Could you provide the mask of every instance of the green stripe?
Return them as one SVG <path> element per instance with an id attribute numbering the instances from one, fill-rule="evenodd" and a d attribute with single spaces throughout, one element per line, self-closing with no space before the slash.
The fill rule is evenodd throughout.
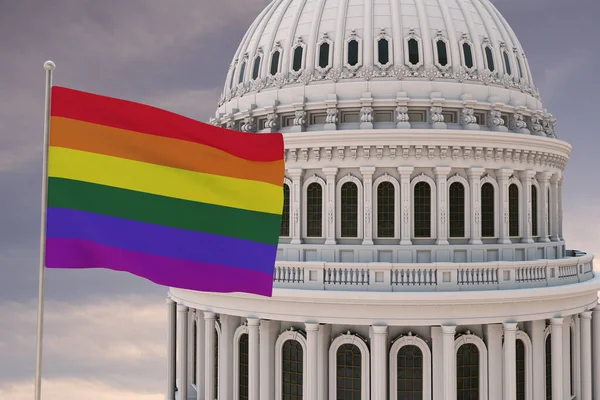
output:
<path id="1" fill-rule="evenodd" d="M 48 183 L 48 207 L 73 209 L 165 226 L 226 236 L 269 244 L 277 244 L 282 216 L 177 199 L 80 181 L 50 177 Z"/>

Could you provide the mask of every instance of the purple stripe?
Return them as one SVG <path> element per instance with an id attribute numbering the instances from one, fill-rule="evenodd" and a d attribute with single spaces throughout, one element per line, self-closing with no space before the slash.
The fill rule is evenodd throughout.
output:
<path id="1" fill-rule="evenodd" d="M 46 268 L 103 268 L 131 273 L 162 285 L 192 290 L 212 292 L 240 292 L 271 296 L 273 283 L 273 275 L 255 271 L 227 266 L 176 259 L 109 247 L 82 239 L 68 239 L 46 238 Z"/>
<path id="2" fill-rule="evenodd" d="M 163 226 L 159 225 L 113 217 L 84 211 L 50 207 L 47 216 L 47 238 L 64 238 L 83 239 L 107 246 L 142 253 L 209 264 L 224 265 L 262 272 L 273 275 L 277 246 L 224 236 Z M 262 229 L 259 225 L 256 229 Z"/>

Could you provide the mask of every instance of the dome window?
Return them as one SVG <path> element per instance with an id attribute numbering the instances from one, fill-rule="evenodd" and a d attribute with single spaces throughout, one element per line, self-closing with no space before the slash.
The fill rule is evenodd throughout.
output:
<path id="1" fill-rule="evenodd" d="M 413 38 L 409 40 L 408 41 L 408 42 L 409 63 L 413 65 L 417 65 L 420 63 L 419 44 L 417 40 Z"/>
<path id="2" fill-rule="evenodd" d="M 318 54 L 317 55 L 317 65 L 316 69 L 322 74 L 326 74 L 326 73 L 331 66 L 332 54 L 333 42 L 329 38 L 328 33 L 323 33 L 322 37 L 317 43 Z"/>
<path id="3" fill-rule="evenodd" d="M 244 61 L 241 66 L 240 68 L 238 82 L 240 84 L 243 82 L 245 73 L 246 65 L 246 61 Z"/>
<path id="4" fill-rule="evenodd" d="M 319 48 L 319 60 L 318 64 L 320 68 L 326 68 L 329 64 L 329 51 L 330 47 L 329 43 L 322 43 Z"/>
<path id="5" fill-rule="evenodd" d="M 307 237 L 322 237 L 322 215 L 323 193 L 321 184 L 314 182 L 307 187 L 307 200 L 306 198 L 307 206 L 307 223 L 306 227 L 307 233 Z"/>
<path id="6" fill-rule="evenodd" d="M 442 40 L 438 40 L 436 44 L 437 50 L 437 56 L 439 64 L 445 67 L 446 66 L 448 65 L 448 59 L 447 48 L 446 43 Z"/>
<path id="7" fill-rule="evenodd" d="M 465 189 L 462 183 L 458 182 L 455 182 L 450 185 L 449 192 L 449 212 L 450 216 L 449 225 L 449 236 L 452 238 L 460 238 L 465 237 Z"/>
<path id="8" fill-rule="evenodd" d="M 509 236 L 514 237 L 519 236 L 519 190 L 517 185 L 513 183 L 509 187 L 509 194 L 508 198 L 509 202 Z"/>
<path id="9" fill-rule="evenodd" d="M 495 237 L 495 192 L 494 187 L 491 183 L 487 182 L 481 186 L 481 237 Z"/>
<path id="10" fill-rule="evenodd" d="M 414 204 L 413 208 L 414 228 L 414 237 L 419 238 L 427 238 L 431 237 L 431 203 L 432 199 L 431 186 L 426 182 L 419 182 L 414 187 Z"/>
<path id="11" fill-rule="evenodd" d="M 284 196 L 283 209 L 281 222 L 280 229 L 280 236 L 285 237 L 290 237 L 290 188 L 288 184 L 284 184 L 283 188 Z"/>
<path id="12" fill-rule="evenodd" d="M 521 61 L 518 56 L 517 52 L 515 50 L 515 58 L 516 60 L 519 73 L 519 78 L 522 79 L 524 78 L 522 66 Z"/>
<path id="13" fill-rule="evenodd" d="M 298 46 L 294 49 L 293 58 L 293 62 L 292 67 L 293 71 L 297 72 L 301 70 L 302 69 L 303 53 L 303 47 L 299 46 Z"/>
<path id="14" fill-rule="evenodd" d="M 485 54 L 486 58 L 487 68 L 490 72 L 494 72 L 495 70 L 494 60 L 492 51 L 491 47 L 487 46 L 485 48 Z"/>
<path id="15" fill-rule="evenodd" d="M 531 188 L 531 214 L 532 234 L 533 238 L 538 236 L 538 201 L 537 190 L 536 186 L 532 185 Z"/>
<path id="16" fill-rule="evenodd" d="M 382 238 L 393 238 L 395 235 L 395 190 L 394 185 L 390 182 L 384 181 L 377 186 L 377 237 Z"/>
<path id="17" fill-rule="evenodd" d="M 258 55 L 254 60 L 253 70 L 252 75 L 252 79 L 254 80 L 258 79 L 260 71 L 260 67 L 262 58 L 261 55 Z"/>
<path id="18" fill-rule="evenodd" d="M 469 69 L 474 67 L 473 57 L 471 45 L 468 43 L 463 43 L 462 48 L 463 46 L 464 66 Z"/>
<path id="19" fill-rule="evenodd" d="M 348 60 L 348 64 L 351 66 L 355 66 L 358 64 L 359 60 L 359 42 L 356 40 L 350 40 L 348 43 L 348 54 L 347 56 Z"/>
<path id="20" fill-rule="evenodd" d="M 378 42 L 378 62 L 383 65 L 386 65 L 389 61 L 389 43 L 387 39 L 380 39 Z"/>
<path id="21" fill-rule="evenodd" d="M 345 182 L 341 188 L 341 237 L 352 237 L 350 238 L 358 237 L 358 186 L 353 182 Z"/>
<path id="22" fill-rule="evenodd" d="M 271 57 L 270 74 L 271 75 L 276 75 L 279 71 L 279 65 L 281 56 L 281 52 L 278 50 L 274 52 L 273 53 Z"/>
<path id="23" fill-rule="evenodd" d="M 508 53 L 505 51 L 504 50 L 503 55 L 504 61 L 505 71 L 507 75 L 512 75 L 512 70 L 510 62 Z"/>
<path id="24" fill-rule="evenodd" d="M 233 88 L 235 80 L 235 69 L 236 65 L 234 64 L 232 67 L 230 82 L 229 86 L 231 90 Z"/>
<path id="25" fill-rule="evenodd" d="M 362 64 L 362 39 L 358 37 L 355 30 L 352 30 L 349 36 L 346 40 L 345 45 L 344 66 L 352 72 L 356 72 Z M 375 47 L 375 52 L 377 51 L 377 47 Z"/>

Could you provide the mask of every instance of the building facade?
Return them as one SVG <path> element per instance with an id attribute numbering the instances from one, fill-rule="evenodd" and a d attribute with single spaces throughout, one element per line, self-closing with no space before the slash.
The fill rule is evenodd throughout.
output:
<path id="1" fill-rule="evenodd" d="M 369 400 L 454 399 L 485 400 L 600 399 L 600 309 L 597 305 L 600 279 L 593 271 L 593 255 L 566 247 L 562 226 L 562 182 L 572 146 L 557 137 L 556 121 L 542 104 L 524 51 L 510 26 L 489 0 L 273 0 L 250 26 L 231 63 L 217 111 L 211 124 L 248 132 L 283 132 L 285 139 L 286 172 L 282 223 L 272 299 L 242 294 L 204 293 L 172 288 L 169 293 L 168 399 L 241 400 Z"/>

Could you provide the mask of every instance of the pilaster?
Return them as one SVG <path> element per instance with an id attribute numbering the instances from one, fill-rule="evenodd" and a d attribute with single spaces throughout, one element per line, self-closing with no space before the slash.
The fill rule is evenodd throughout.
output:
<path id="1" fill-rule="evenodd" d="M 581 388 L 581 400 L 592 400 L 592 332 L 591 328 L 592 316 L 592 311 L 585 311 L 580 314 L 580 332 L 581 348 L 580 352 Z"/>
<path id="2" fill-rule="evenodd" d="M 560 172 L 552 175 L 550 179 L 550 200 L 549 198 L 550 211 L 549 215 L 550 221 L 550 241 L 559 241 L 558 216 L 558 182 L 560 179 Z"/>
<path id="3" fill-rule="evenodd" d="M 232 369 L 233 363 L 233 338 L 240 321 L 239 317 L 227 315 L 220 315 L 220 327 L 221 331 L 218 345 L 219 353 L 219 376 L 217 377 L 219 381 L 218 388 L 218 399 L 230 399 L 233 395 L 233 373 Z"/>
<path id="4" fill-rule="evenodd" d="M 561 176 L 559 180 L 558 181 L 558 222 L 559 240 L 564 241 L 563 230 L 563 206 L 562 187 L 564 180 L 564 176 Z"/>
<path id="5" fill-rule="evenodd" d="M 336 221 L 335 198 L 335 181 L 338 170 L 338 167 L 330 167 L 324 168 L 322 170 L 326 178 L 326 193 L 325 197 L 326 205 L 326 215 L 322 216 L 325 218 L 325 231 L 326 239 L 325 244 L 330 244 L 328 245 L 336 244 L 335 233 Z"/>
<path id="6" fill-rule="evenodd" d="M 204 383 L 205 387 L 204 396 L 205 399 L 212 399 L 216 398 L 215 387 L 215 379 L 217 378 L 215 375 L 215 353 L 216 333 L 215 326 L 216 314 L 212 312 L 204 312 L 205 334 L 205 374 Z"/>
<path id="7" fill-rule="evenodd" d="M 200 400 L 204 399 L 204 376 L 205 354 L 204 340 L 205 332 L 204 315 L 202 311 L 196 309 L 194 323 L 196 327 L 196 341 L 195 345 L 196 349 L 196 354 L 192 355 L 196 358 L 196 373 L 195 377 L 196 387 L 196 400 Z"/>
<path id="8" fill-rule="evenodd" d="M 317 323 L 306 323 L 305 325 L 307 336 L 307 356 L 306 379 L 307 391 L 309 399 L 318 399 L 319 395 L 318 387 L 319 367 L 319 331 L 320 325 Z"/>
<path id="9" fill-rule="evenodd" d="M 260 338 L 259 342 L 260 350 L 260 400 L 275 400 L 275 344 L 276 336 L 274 328 L 279 321 L 260 320 L 259 333 Z"/>
<path id="10" fill-rule="evenodd" d="M 538 173 L 538 180 L 540 188 L 540 205 L 541 211 L 540 215 L 542 216 L 540 223 L 540 228 L 539 242 L 550 242 L 549 235 L 549 217 L 548 208 L 549 200 L 548 196 L 549 184 L 549 180 L 552 174 L 549 172 Z"/>
<path id="11" fill-rule="evenodd" d="M 437 193 L 436 191 L 437 201 L 437 236 L 436 245 L 449 245 L 447 238 L 448 236 L 448 194 L 447 183 L 448 175 L 451 171 L 451 167 L 435 167 L 434 170 L 436 181 Z"/>
<path id="12" fill-rule="evenodd" d="M 563 327 L 564 317 L 556 317 L 551 319 L 550 328 L 551 326 L 551 361 L 552 383 L 552 396 L 559 398 L 564 395 L 563 371 Z"/>
<path id="13" fill-rule="evenodd" d="M 401 233 L 401 238 L 400 245 L 411 245 L 411 216 L 410 214 L 412 197 L 410 181 L 411 174 L 414 170 L 414 167 L 402 166 L 397 168 L 398 172 L 400 175 L 400 198 L 401 210 L 399 210 L 401 227 L 400 231 Z"/>
<path id="14" fill-rule="evenodd" d="M 363 240 L 362 245 L 373 245 L 373 218 L 377 218 L 373 213 L 373 175 L 376 169 L 375 167 L 360 167 L 360 171 L 362 175 L 363 179 L 364 203 L 364 222 L 363 224 L 364 230 Z"/>
<path id="15" fill-rule="evenodd" d="M 598 305 L 593 308 L 592 317 L 592 378 L 593 383 L 592 386 L 593 394 L 592 399 L 600 399 L 600 305 Z"/>
<path id="16" fill-rule="evenodd" d="M 545 352 L 545 320 L 534 320 L 529 323 L 529 331 L 528 333 L 532 342 L 532 358 L 533 380 L 533 400 L 545 400 L 545 388 L 546 382 L 544 358 Z"/>
<path id="17" fill-rule="evenodd" d="M 188 307 L 182 304 L 177 304 L 178 327 L 177 331 L 179 346 L 178 363 L 177 380 L 178 398 L 187 399 L 188 389 L 188 317 Z"/>
<path id="18" fill-rule="evenodd" d="M 489 400 L 501 400 L 503 397 L 503 373 L 501 360 L 503 359 L 502 346 L 502 332 L 503 328 L 502 324 L 488 324 L 484 326 L 484 337 L 488 351 L 488 377 L 495 377 L 495 379 L 489 379 Z"/>
<path id="19" fill-rule="evenodd" d="M 387 348 L 388 326 L 374 325 L 371 328 L 372 337 L 371 362 L 371 400 L 387 400 L 388 365 L 387 362 Z"/>
<path id="20" fill-rule="evenodd" d="M 443 374 L 444 361 L 443 357 L 443 341 L 442 328 L 438 326 L 432 326 L 431 328 L 432 374 L 432 399 L 439 399 L 443 398 L 444 389 Z"/>
<path id="21" fill-rule="evenodd" d="M 443 393 L 441 399 L 446 400 L 456 400 L 457 395 L 456 390 L 456 355 L 454 339 L 455 341 L 456 325 L 442 325 L 442 335 L 443 357 Z"/>
<path id="22" fill-rule="evenodd" d="M 570 318 L 566 318 L 563 320 L 562 329 L 563 334 L 562 339 L 562 357 L 563 365 L 562 363 L 563 371 L 563 398 L 567 399 L 571 398 L 571 354 L 571 339 Z"/>
<path id="23" fill-rule="evenodd" d="M 516 400 L 516 344 L 517 322 L 503 322 L 504 336 L 504 373 L 503 377 L 504 381 L 503 391 L 504 395 L 504 400 Z M 490 387 L 490 393 L 491 391 L 491 385 Z"/>
<path id="24" fill-rule="evenodd" d="M 259 342 L 259 330 L 260 320 L 256 318 L 247 318 L 248 326 L 248 338 L 249 344 L 248 355 L 249 359 L 248 372 L 248 400 L 260 400 L 260 359 L 259 355 L 260 351 Z"/>
<path id="25" fill-rule="evenodd" d="M 290 195 L 292 201 L 290 205 L 291 207 L 290 229 L 292 238 L 291 239 L 291 244 L 301 244 L 301 221 L 300 214 L 302 198 L 302 185 L 301 181 L 304 171 L 303 169 L 298 168 L 296 169 L 288 169 L 287 173 L 292 182 L 292 188 L 290 188 L 291 196 Z"/>
<path id="26" fill-rule="evenodd" d="M 513 173 L 513 169 L 500 169 L 496 171 L 496 176 L 499 188 L 499 209 L 498 211 L 500 216 L 499 221 L 499 235 L 498 244 L 510 244 L 511 242 L 509 238 L 509 213 L 508 190 L 508 182 L 509 178 Z"/>
<path id="27" fill-rule="evenodd" d="M 177 321 L 176 302 L 169 298 L 166 299 L 167 309 L 168 326 L 167 339 L 168 344 L 167 349 L 167 379 L 166 400 L 175 400 L 176 382 L 176 343 Z"/>
<path id="28" fill-rule="evenodd" d="M 523 191 L 521 209 L 523 210 L 522 229 L 522 243 L 533 243 L 532 231 L 533 229 L 532 225 L 533 221 L 532 210 L 532 179 L 535 175 L 535 171 L 531 170 L 526 170 L 521 173 L 521 182 Z"/>
<path id="29" fill-rule="evenodd" d="M 481 185 L 480 181 L 485 169 L 480 167 L 475 167 L 467 170 L 467 171 L 471 193 L 471 202 L 470 206 L 471 218 L 471 227 L 470 231 L 471 235 L 469 244 L 482 244 L 481 235 Z"/>
<path id="30" fill-rule="evenodd" d="M 318 337 L 319 339 L 318 344 L 319 348 L 318 361 L 319 366 L 318 385 L 319 388 L 318 393 L 318 400 L 328 400 L 329 386 L 329 346 L 331 342 L 331 325 L 325 324 L 320 326 Z"/>

